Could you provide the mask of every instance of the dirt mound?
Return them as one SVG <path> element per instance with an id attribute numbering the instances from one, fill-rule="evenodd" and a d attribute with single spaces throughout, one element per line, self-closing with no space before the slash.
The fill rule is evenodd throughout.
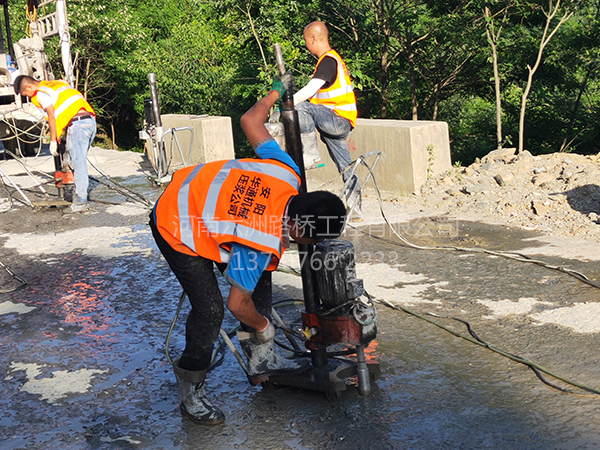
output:
<path id="1" fill-rule="evenodd" d="M 558 153 L 536 156 L 527 151 L 516 155 L 515 149 L 498 149 L 467 167 L 456 167 L 445 173 L 431 179 L 416 194 L 402 200 L 442 214 L 493 221 L 563 236 L 600 241 L 600 155 L 586 156 L 569 153 Z"/>

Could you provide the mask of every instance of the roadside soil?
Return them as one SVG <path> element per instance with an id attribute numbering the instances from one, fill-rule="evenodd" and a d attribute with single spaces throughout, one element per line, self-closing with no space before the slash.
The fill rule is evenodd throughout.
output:
<path id="1" fill-rule="evenodd" d="M 517 156 L 514 149 L 503 149 L 494 151 L 467 167 L 456 167 L 429 180 L 416 194 L 388 199 L 391 203 L 401 205 L 403 209 L 417 209 L 428 215 L 451 216 L 493 223 L 499 223 L 558 236 L 600 242 L 600 154 L 587 156 L 570 153 L 557 153 L 535 156 L 526 150 Z"/>

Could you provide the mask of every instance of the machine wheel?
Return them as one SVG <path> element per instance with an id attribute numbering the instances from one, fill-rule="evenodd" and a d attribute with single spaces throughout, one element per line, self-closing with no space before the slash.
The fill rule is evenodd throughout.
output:
<path id="1" fill-rule="evenodd" d="M 329 390 L 331 391 L 326 391 L 326 395 L 327 399 L 331 402 L 335 402 L 339 400 L 340 399 L 342 395 L 341 391 Z"/>

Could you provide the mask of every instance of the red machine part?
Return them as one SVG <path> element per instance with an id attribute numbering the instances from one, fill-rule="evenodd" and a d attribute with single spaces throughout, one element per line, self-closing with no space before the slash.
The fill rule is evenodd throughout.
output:
<path id="1" fill-rule="evenodd" d="M 74 184 L 74 180 L 73 173 L 72 171 L 55 171 L 54 175 L 55 185 L 57 188 L 61 188 L 65 185 L 70 185 Z"/>
<path id="2" fill-rule="evenodd" d="M 323 344 L 327 345 L 336 344 L 366 345 L 376 337 L 376 330 L 374 326 L 369 327 L 366 329 L 360 324 L 356 320 L 353 316 L 349 315 L 345 316 L 319 316 L 313 313 L 302 312 L 303 325 L 305 329 L 309 329 L 313 328 L 318 331 L 307 341 L 306 347 L 310 349 L 316 349 L 315 344 Z"/>

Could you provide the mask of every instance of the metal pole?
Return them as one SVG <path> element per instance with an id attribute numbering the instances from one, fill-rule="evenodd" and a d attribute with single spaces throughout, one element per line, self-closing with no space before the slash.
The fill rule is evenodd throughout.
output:
<path id="1" fill-rule="evenodd" d="M 8 0 L 4 4 L 4 13 L 6 29 L 7 38 L 7 42 L 9 49 L 9 54 L 14 64 L 16 64 L 16 59 L 14 50 L 13 45 L 12 34 L 10 24 L 10 19 L 8 7 Z"/>
<path id="2" fill-rule="evenodd" d="M 166 157 L 164 147 L 164 143 L 162 139 L 163 130 L 157 89 L 155 73 L 149 73 L 148 77 L 151 93 L 153 111 L 156 125 L 155 130 L 155 137 L 154 137 L 158 153 L 157 175 L 159 179 L 165 176 L 167 171 Z"/>
<path id="3" fill-rule="evenodd" d="M 366 346 L 360 345 L 356 347 L 357 353 L 357 361 L 358 365 L 357 370 L 359 392 L 361 396 L 367 396 L 370 394 L 371 390 L 369 374 L 368 366 L 366 362 L 364 350 Z"/>
<path id="4" fill-rule="evenodd" d="M 75 81 L 73 73 L 73 64 L 71 54 L 69 29 L 66 6 L 66 0 L 56 0 L 56 14 L 58 21 L 58 33 L 60 37 L 61 47 L 61 54 L 62 62 L 65 73 L 65 77 L 71 86 L 75 86 Z"/>
<path id="5" fill-rule="evenodd" d="M 307 193 L 307 188 L 302 148 L 301 136 L 298 113 L 295 109 L 293 98 L 294 93 L 287 89 L 281 100 L 282 104 L 281 120 L 283 123 L 285 132 L 286 150 L 294 160 L 300 169 L 301 185 L 299 191 L 301 193 Z M 298 250 L 300 259 L 304 301 L 306 312 L 314 314 L 318 308 L 319 300 L 315 282 L 314 275 L 311 264 L 314 248 L 313 244 L 298 244 Z M 311 353 L 311 358 L 314 366 L 321 367 L 327 364 L 326 346 L 318 350 Z M 285 74 L 285 67 L 281 50 L 280 44 L 275 44 L 274 50 L 280 75 Z"/>

